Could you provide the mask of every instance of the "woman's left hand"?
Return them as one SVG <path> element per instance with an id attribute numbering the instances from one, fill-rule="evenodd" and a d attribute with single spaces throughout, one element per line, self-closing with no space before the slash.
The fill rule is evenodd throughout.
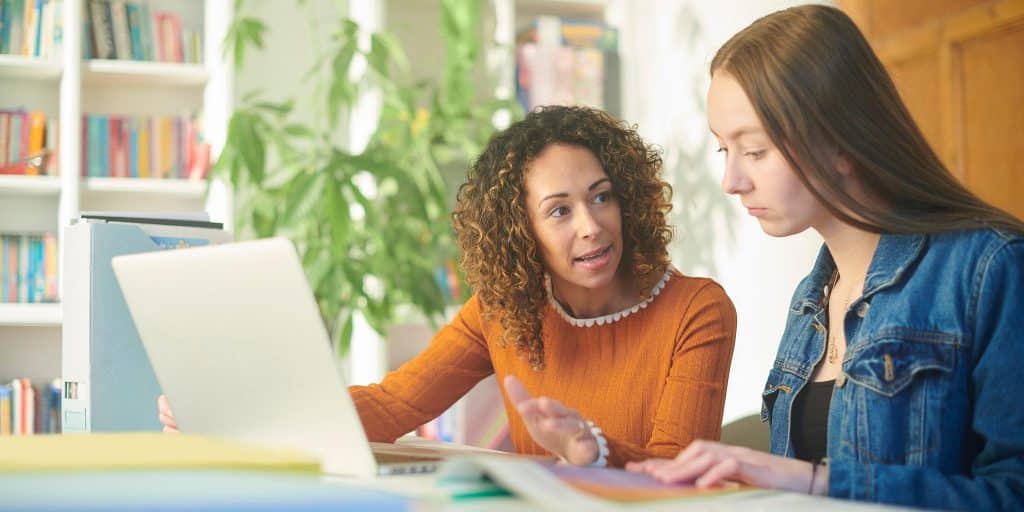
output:
<path id="1" fill-rule="evenodd" d="M 588 465 L 598 460 L 599 452 L 597 440 L 588 427 L 583 417 L 576 411 L 549 397 L 532 397 L 520 381 L 515 376 L 507 376 L 504 380 L 505 388 L 511 401 L 523 419 L 527 429 L 536 443 L 550 452 L 563 458 L 571 464 L 580 465 Z"/>
<path id="2" fill-rule="evenodd" d="M 742 447 L 731 446 L 717 442 L 698 440 L 689 445 L 673 459 L 654 459 L 626 464 L 626 470 L 647 473 L 661 481 L 669 483 L 691 482 L 701 489 L 721 484 L 727 481 L 735 481 L 758 487 L 804 493 L 809 493 L 812 477 L 813 465 L 808 462 L 774 455 Z M 828 466 L 817 466 L 812 494 L 824 495 L 827 490 Z"/>

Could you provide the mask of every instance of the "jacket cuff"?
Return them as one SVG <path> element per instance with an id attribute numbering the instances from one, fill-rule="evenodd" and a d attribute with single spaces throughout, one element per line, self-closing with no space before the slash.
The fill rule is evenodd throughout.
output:
<path id="1" fill-rule="evenodd" d="M 831 460 L 829 466 L 828 497 L 843 498 L 861 501 L 873 501 L 873 485 L 872 466 L 868 464 L 862 464 L 849 461 L 843 461 Z"/>

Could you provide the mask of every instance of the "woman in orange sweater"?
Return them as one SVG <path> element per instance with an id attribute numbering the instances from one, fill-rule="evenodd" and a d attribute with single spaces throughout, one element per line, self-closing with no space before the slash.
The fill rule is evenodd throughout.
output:
<path id="1" fill-rule="evenodd" d="M 388 375 L 378 384 L 348 388 L 370 440 L 390 442 L 439 415 L 482 379 L 494 373 L 503 382 L 513 444 L 519 454 L 554 454 L 573 464 L 623 466 L 627 461 L 673 456 L 695 439 L 718 439 L 736 326 L 735 309 L 722 288 L 711 280 L 686 277 L 670 266 L 666 249 L 672 234 L 666 222 L 671 188 L 660 179 L 662 159 L 632 128 L 600 111 L 579 107 L 547 107 L 533 112 L 493 138 L 473 166 L 459 192 L 453 219 L 466 277 L 475 292 L 451 323 L 440 330 L 425 351 Z M 165 400 L 161 400 L 161 420 L 168 431 L 177 429 Z"/>

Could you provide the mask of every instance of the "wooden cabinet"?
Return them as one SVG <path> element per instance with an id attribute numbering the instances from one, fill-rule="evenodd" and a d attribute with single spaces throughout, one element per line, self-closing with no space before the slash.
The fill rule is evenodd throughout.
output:
<path id="1" fill-rule="evenodd" d="M 955 175 L 980 197 L 1024 219 L 1024 102 L 1024 0 L 843 0 L 839 4 L 855 21 L 865 34 L 891 74 L 905 102 L 926 137 Z"/>

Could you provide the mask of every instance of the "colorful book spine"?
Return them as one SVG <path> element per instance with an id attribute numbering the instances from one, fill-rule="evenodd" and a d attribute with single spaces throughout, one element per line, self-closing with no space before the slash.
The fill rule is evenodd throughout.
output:
<path id="1" fill-rule="evenodd" d="M 46 233 L 43 235 L 44 257 L 44 296 L 46 301 L 55 303 L 58 299 L 58 258 L 59 254 L 57 244 L 57 237 L 52 233 Z"/>
<path id="2" fill-rule="evenodd" d="M 142 118 L 138 120 L 137 132 L 138 158 L 137 168 L 138 172 L 137 176 L 140 178 L 146 178 L 150 176 L 151 160 L 151 122 L 149 118 Z"/>
<path id="3" fill-rule="evenodd" d="M 27 149 L 25 157 L 37 157 L 42 155 L 45 144 L 46 116 L 43 112 L 35 111 L 28 114 L 28 125 L 29 133 Z M 44 160 L 40 158 L 29 163 L 26 169 L 26 174 L 31 175 L 35 175 L 42 174 L 41 169 Z"/>
<path id="4" fill-rule="evenodd" d="M 12 390 L 10 385 L 2 384 L 0 387 L 0 435 L 12 435 L 12 423 L 11 425 L 12 415 L 11 403 L 12 401 Z"/>
<path id="5" fill-rule="evenodd" d="M 129 24 L 125 4 L 123 0 L 110 0 L 109 7 L 111 23 L 114 35 L 115 49 L 115 57 L 120 60 L 132 60 L 132 48 Z"/>

